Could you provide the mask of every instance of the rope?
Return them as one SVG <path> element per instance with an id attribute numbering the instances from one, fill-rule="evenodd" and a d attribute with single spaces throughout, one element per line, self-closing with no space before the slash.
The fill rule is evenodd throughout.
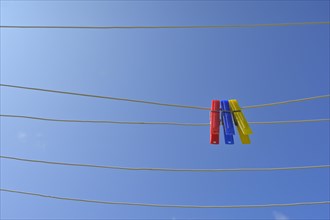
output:
<path id="1" fill-rule="evenodd" d="M 104 204 L 111 205 L 117 205 L 140 206 L 148 207 L 169 208 L 219 208 L 217 209 L 224 208 L 258 208 L 281 207 L 303 206 L 306 205 L 315 205 L 330 204 L 330 201 L 308 202 L 289 203 L 277 204 L 250 205 L 228 205 L 218 206 L 212 205 L 212 206 L 190 205 L 176 205 L 162 204 L 140 203 L 124 202 L 104 201 L 96 200 L 92 200 L 73 198 L 61 197 L 29 192 L 6 189 L 1 188 L 0 191 L 19 194 L 34 196 L 52 199 L 71 201 L 90 203 Z"/>
<path id="2" fill-rule="evenodd" d="M 20 89 L 30 90 L 53 93 L 70 95 L 81 96 L 95 98 L 108 99 L 112 100 L 123 101 L 139 103 L 156 105 L 173 107 L 186 108 L 204 110 L 209 110 L 211 109 L 207 107 L 195 106 L 184 105 L 174 104 L 164 103 L 134 99 L 122 98 L 108 96 L 104 96 L 89 94 L 78 93 L 65 91 L 54 90 L 38 88 L 21 86 L 5 84 L 0 84 L 0 86 L 13 88 Z M 327 95 L 323 95 L 317 96 L 285 101 L 263 104 L 247 106 L 242 107 L 242 109 L 258 108 L 286 104 L 298 102 L 308 101 L 318 99 L 325 98 L 329 98 L 330 94 L 325 94 Z"/>
<path id="3" fill-rule="evenodd" d="M 188 123 L 166 122 L 133 122 L 121 121 L 99 120 L 81 120 L 63 119 L 59 119 L 47 118 L 30 116 L 16 115 L 0 114 L 0 117 L 15 118 L 19 118 L 35 120 L 48 121 L 57 122 L 61 122 L 82 123 L 90 123 L 111 124 L 122 124 L 143 125 L 166 125 L 185 126 L 208 126 L 211 124 L 207 123 Z M 279 124 L 298 123 L 304 123 L 321 122 L 325 122 L 330 121 L 329 117 L 326 119 L 322 119 L 300 120 L 279 121 L 259 122 L 249 122 L 249 124 Z"/>
<path id="4" fill-rule="evenodd" d="M 8 115 L 0 114 L 0 118 L 1 117 L 20 118 L 36 120 L 50 121 L 57 122 L 64 122 L 83 123 L 97 123 L 116 124 L 121 124 L 146 125 L 168 125 L 187 126 L 209 126 L 209 123 L 186 123 L 166 122 L 132 122 L 120 121 L 100 120 L 73 120 L 69 119 L 67 120 L 63 119 L 59 119 L 45 118 L 29 116 L 15 115 Z"/>
<path id="5" fill-rule="evenodd" d="M 73 163 L 57 162 L 51 161 L 37 160 L 21 158 L 16 157 L 4 156 L 0 156 L 0 158 L 4 159 L 20 161 L 26 162 L 37 163 L 47 164 L 54 165 L 71 166 L 76 167 L 88 167 L 92 168 L 113 169 L 119 170 L 138 171 L 155 171 L 178 172 L 235 172 L 258 171 L 279 171 L 300 170 L 311 169 L 330 168 L 330 165 L 322 165 L 306 166 L 288 167 L 266 168 L 240 168 L 218 169 L 187 169 L 165 168 L 154 168 L 132 167 L 109 166 L 101 165 L 83 164 Z"/>
<path id="6" fill-rule="evenodd" d="M 304 123 L 321 122 L 325 122 L 330 121 L 330 118 L 327 118 L 323 119 L 319 119 L 303 120 L 295 120 L 281 121 L 277 121 L 261 122 L 249 122 L 249 124 L 281 124 L 298 123 Z"/>
<path id="7" fill-rule="evenodd" d="M 257 108 L 273 106 L 279 105 L 292 103 L 299 102 L 307 101 L 312 100 L 324 98 L 329 98 L 330 96 L 330 94 L 326 94 L 328 95 L 323 95 L 311 97 L 298 99 L 285 101 L 270 103 L 266 104 L 254 105 L 242 107 L 245 109 Z"/>
<path id="8" fill-rule="evenodd" d="M 176 107 L 183 108 L 188 108 L 204 110 L 209 110 L 209 108 L 200 107 L 196 106 L 189 106 L 185 105 L 173 104 L 164 103 L 156 102 L 141 100 L 134 99 L 122 98 L 108 96 L 104 96 L 88 94 L 79 93 L 63 91 L 46 89 L 36 88 L 20 86 L 4 84 L 0 84 L 0 86 L 1 86 L 20 89 L 31 90 L 46 92 L 62 94 L 71 95 L 88 97 L 106 99 L 121 101 L 124 101 L 131 102 L 148 104 L 164 106 Z"/>

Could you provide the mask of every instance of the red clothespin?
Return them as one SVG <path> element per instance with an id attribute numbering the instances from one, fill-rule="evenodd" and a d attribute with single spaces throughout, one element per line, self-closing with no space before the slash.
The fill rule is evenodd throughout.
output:
<path id="1" fill-rule="evenodd" d="M 211 110 L 210 115 L 210 144 L 219 144 L 219 140 L 220 122 L 220 101 L 218 100 L 212 100 Z"/>

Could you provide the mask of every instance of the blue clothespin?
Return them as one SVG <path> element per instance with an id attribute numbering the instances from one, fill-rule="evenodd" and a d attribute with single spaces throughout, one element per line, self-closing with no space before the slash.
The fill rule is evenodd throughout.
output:
<path id="1" fill-rule="evenodd" d="M 221 115 L 222 123 L 224 130 L 225 143 L 228 144 L 234 144 L 234 140 L 233 135 L 235 134 L 233 118 L 230 110 L 230 106 L 228 100 L 222 100 L 221 103 Z"/>

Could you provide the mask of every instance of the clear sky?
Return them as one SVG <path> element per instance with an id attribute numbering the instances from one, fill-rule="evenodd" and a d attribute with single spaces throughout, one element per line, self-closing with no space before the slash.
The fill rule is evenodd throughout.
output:
<path id="1" fill-rule="evenodd" d="M 148 100 L 209 107 L 212 99 L 237 99 L 242 106 L 329 94 L 329 26 L 270 27 L 241 29 L 94 30 L 1 29 L 1 83 Z M 222 136 L 220 145 L 209 145 L 209 127 L 186 127 L 141 125 L 78 124 L 1 118 L 1 155 L 65 162 L 136 167 L 203 168 L 276 167 L 329 164 L 329 123 L 290 124 L 284 125 L 253 125 L 252 145 L 241 145 L 237 136 L 235 146 L 225 145 Z M 212 173 L 181 173 L 138 171 L 123 171 L 35 164 L 1 159 L 1 187 L 6 188 L 67 197 L 111 201 L 196 205 L 241 205 L 329 200 L 329 169 L 272 172 Z M 211 25 L 329 21 L 329 1 L 312 1 L 37 1 L 1 1 L 1 25 Z M 329 205 L 256 209 L 178 209 L 118 206 L 61 201 L 1 192 L 1 219 L 178 219 L 182 218 L 251 219 L 329 219 Z M 145 121 L 164 121 L 208 123 L 209 111 L 174 108 L 21 90 L 1 87 L 1 113 L 70 119 Z M 245 110 L 248 121 L 263 121 L 329 118 L 329 99 L 322 99 L 303 103 Z"/>

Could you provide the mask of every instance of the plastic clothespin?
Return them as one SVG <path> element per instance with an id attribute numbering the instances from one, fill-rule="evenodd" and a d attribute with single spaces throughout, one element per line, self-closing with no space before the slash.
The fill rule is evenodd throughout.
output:
<path id="1" fill-rule="evenodd" d="M 234 122 L 237 127 L 237 128 L 240 138 L 242 144 L 250 144 L 251 142 L 249 136 L 250 135 L 244 135 L 241 129 L 238 125 L 237 121 L 236 120 L 234 116 Z"/>
<path id="2" fill-rule="evenodd" d="M 220 122 L 220 101 L 218 100 L 212 100 L 211 110 L 210 115 L 210 144 L 219 144 L 219 140 Z"/>
<path id="3" fill-rule="evenodd" d="M 222 109 L 221 115 L 221 119 L 224 130 L 225 143 L 228 144 L 234 144 L 234 139 L 233 135 L 235 134 L 234 128 L 234 124 L 230 109 L 229 103 L 228 100 L 222 100 L 221 103 L 221 111 Z"/>
<path id="4" fill-rule="evenodd" d="M 242 144 L 250 144 L 251 142 L 249 136 L 249 135 L 253 133 L 243 113 L 242 112 L 237 100 L 229 100 L 230 109 L 231 109 L 233 116 L 236 127 L 237 126 L 239 134 Z"/>

